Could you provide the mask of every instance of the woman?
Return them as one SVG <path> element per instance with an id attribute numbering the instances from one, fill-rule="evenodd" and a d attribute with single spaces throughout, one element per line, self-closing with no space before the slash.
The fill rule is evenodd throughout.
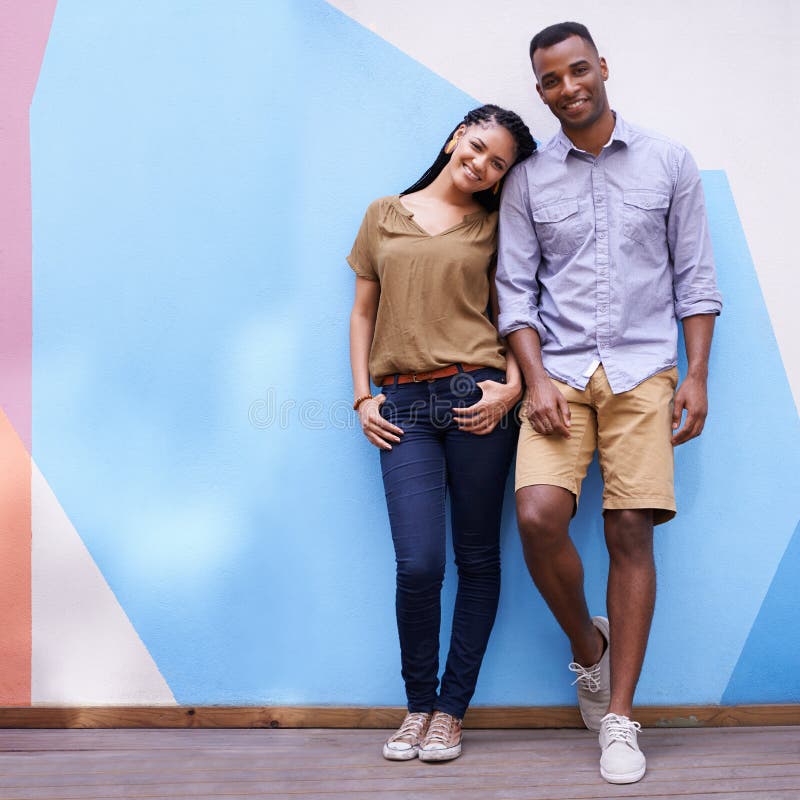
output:
<path id="1" fill-rule="evenodd" d="M 455 758 L 461 754 L 461 721 L 471 699 L 496 613 L 500 587 L 499 528 L 505 483 L 517 436 L 510 413 L 522 394 L 520 372 L 486 312 L 491 300 L 494 309 L 493 272 L 500 184 L 511 166 L 532 154 L 536 146 L 527 127 L 517 115 L 491 104 L 471 111 L 449 137 L 435 162 L 417 183 L 400 195 L 378 199 L 369 206 L 348 260 L 357 276 L 350 331 L 350 351 L 356 409 L 366 438 L 380 450 L 382 471 L 397 564 L 396 608 L 408 712 L 401 726 L 382 747 L 386 759 L 439 761 Z M 459 578 L 449 654 L 438 694 L 440 595 L 445 566 L 445 495 L 450 494 L 452 533 Z M 372 396 L 370 374 L 382 393 Z"/>

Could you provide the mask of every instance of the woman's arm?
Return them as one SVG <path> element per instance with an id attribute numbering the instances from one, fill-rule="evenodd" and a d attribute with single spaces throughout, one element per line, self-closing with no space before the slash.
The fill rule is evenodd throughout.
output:
<path id="1" fill-rule="evenodd" d="M 355 296 L 350 318 L 350 358 L 355 400 L 371 393 L 368 365 L 369 354 L 373 340 L 380 290 L 379 282 L 356 276 Z"/>
<path id="2" fill-rule="evenodd" d="M 522 376 L 520 368 L 512 349 L 504 339 L 501 339 L 505 345 L 507 366 L 506 367 L 506 382 L 508 386 L 518 390 L 518 396 L 514 402 L 518 401 L 522 395 Z M 496 268 L 490 273 L 490 300 L 494 324 L 497 326 L 499 317 L 499 304 L 495 280 Z"/>
<path id="3" fill-rule="evenodd" d="M 354 402 L 371 394 L 368 364 L 375 328 L 380 290 L 379 282 L 356 276 L 355 296 L 350 318 L 350 355 L 354 394 Z M 373 398 L 362 400 L 357 410 L 364 434 L 371 443 L 382 449 L 391 450 L 391 442 L 399 442 L 403 431 L 386 420 L 380 415 L 380 407 L 386 398 L 382 393 Z"/>

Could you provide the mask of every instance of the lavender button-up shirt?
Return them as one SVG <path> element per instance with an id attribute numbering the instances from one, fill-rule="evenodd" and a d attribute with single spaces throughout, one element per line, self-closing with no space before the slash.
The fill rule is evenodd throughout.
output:
<path id="1" fill-rule="evenodd" d="M 677 363 L 677 319 L 699 314 L 720 314 L 722 303 L 717 286 L 701 182 L 697 166 L 684 146 L 626 123 L 618 114 L 612 138 L 597 157 L 576 149 L 562 131 L 511 172 L 504 187 L 500 216 L 497 286 L 500 307 L 499 329 L 502 336 L 526 327 L 535 329 L 540 336 L 544 367 L 551 377 L 583 390 L 598 362 L 602 362 L 613 393 L 623 392 Z"/>

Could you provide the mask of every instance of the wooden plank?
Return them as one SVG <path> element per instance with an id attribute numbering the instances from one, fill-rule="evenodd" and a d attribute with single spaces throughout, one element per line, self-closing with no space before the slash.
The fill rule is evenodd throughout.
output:
<path id="1" fill-rule="evenodd" d="M 57 750 L 67 755 L 73 751 L 92 750 L 112 758 L 121 751 L 131 754 L 152 751 L 159 757 L 179 753 L 187 758 L 199 753 L 213 757 L 219 751 L 226 758 L 273 760 L 307 749 L 329 751 L 331 759 L 354 758 L 369 760 L 378 756 L 380 746 L 389 731 L 358 730 L 338 731 L 300 729 L 265 731 L 236 730 L 223 732 L 206 730 L 171 731 L 138 729 L 134 730 L 38 731 L 26 730 L 0 733 L 0 750 L 28 752 Z M 800 751 L 800 728 L 796 727 L 761 729 L 703 729 L 687 731 L 672 729 L 644 731 L 639 738 L 645 748 L 657 746 L 664 758 L 683 758 L 687 755 L 728 757 L 739 749 L 738 740 L 750 741 L 755 730 L 760 750 L 748 744 L 746 752 L 774 754 Z M 539 758 L 561 752 L 565 747 L 593 752 L 597 749 L 596 736 L 588 731 L 469 730 L 465 734 L 465 750 L 472 751 L 477 758 L 493 758 L 496 749 L 506 758 Z"/>
<path id="2" fill-rule="evenodd" d="M 355 791 L 364 785 L 395 784 L 401 777 L 405 785 L 427 785 L 434 788 L 442 782 L 474 782 L 478 779 L 498 786 L 517 785 L 521 781 L 531 780 L 541 785 L 596 784 L 598 775 L 597 757 L 581 762 L 563 763 L 546 766 L 524 765 L 512 770 L 500 763 L 491 769 L 483 769 L 472 762 L 461 761 L 458 770 L 453 764 L 444 771 L 438 766 L 417 763 L 410 767 L 383 764 L 372 767 L 337 769 L 294 768 L 286 764 L 279 769 L 261 769 L 243 765 L 240 769 L 230 765 L 213 769 L 149 763 L 135 769 L 124 759 L 109 770 L 85 769 L 64 773 L 61 762 L 52 764 L 49 771 L 36 774 L 24 774 L 17 771 L 0 776 L 0 790 L 37 788 L 104 787 L 120 784 L 128 786 L 158 786 L 221 782 L 244 784 L 288 780 L 299 788 L 315 785 L 334 785 L 343 790 L 349 787 Z M 687 767 L 680 769 L 668 768 L 651 758 L 648 780 L 650 784 L 666 780 L 688 783 L 694 786 L 711 781 L 757 779 L 767 786 L 774 779 L 794 778 L 796 786 L 800 787 L 800 763 L 775 765 Z"/>
<path id="3" fill-rule="evenodd" d="M 586 731 L 471 730 L 466 734 L 464 757 L 446 764 L 394 763 L 382 760 L 379 745 L 385 731 L 361 730 L 127 730 L 5 731 L 0 738 L 0 800 L 97 800 L 111 798 L 162 800 L 181 798 L 217 800 L 237 798 L 283 798 L 295 800 L 343 800 L 349 798 L 408 800 L 486 800 L 493 797 L 514 800 L 593 800 L 603 798 L 676 798 L 686 800 L 797 800 L 800 794 L 800 728 L 655 729 L 642 735 L 649 771 L 642 783 L 623 787 L 607 785 L 599 776 L 597 737 Z"/>
<path id="4" fill-rule="evenodd" d="M 301 729 L 266 731 L 171 731 L 138 729 L 134 730 L 39 731 L 25 730 L 0 733 L 0 750 L 7 752 L 22 751 L 32 754 L 38 750 L 48 751 L 57 750 L 67 755 L 73 751 L 91 750 L 114 757 L 122 749 L 128 754 L 152 751 L 159 757 L 187 751 L 212 758 L 218 750 L 225 758 L 274 759 L 309 748 L 329 752 L 332 759 L 340 759 L 346 756 L 369 760 L 378 756 L 381 744 L 388 732 L 368 730 L 336 731 Z M 465 733 L 465 750 L 472 751 L 477 758 L 491 758 L 497 749 L 508 759 L 548 757 L 563 750 L 581 748 L 591 753 L 597 749 L 596 736 L 587 731 L 470 730 Z M 727 757 L 739 749 L 738 740 L 751 742 L 755 729 L 717 729 L 644 731 L 639 738 L 645 748 L 656 746 L 664 757 L 684 758 L 688 749 L 693 757 L 701 755 Z M 800 727 L 758 729 L 756 740 L 761 750 L 748 743 L 745 750 L 750 753 L 800 752 Z"/>
<path id="5" fill-rule="evenodd" d="M 71 708 L 55 707 L 0 707 L 0 728 L 262 728 L 397 728 L 406 710 L 399 707 L 162 707 L 136 706 Z M 635 717 L 645 727 L 708 727 L 800 725 L 800 704 L 783 705 L 699 706 L 642 706 L 636 708 Z M 479 707 L 470 708 L 465 719 L 466 728 L 583 728 L 576 707 Z"/>
<path id="6" fill-rule="evenodd" d="M 415 782 L 397 781 L 392 784 L 368 781 L 333 785 L 314 783 L 303 787 L 293 780 L 249 782 L 188 782 L 177 785 L 164 783 L 154 786 L 135 786 L 116 783 L 99 786 L 68 787 L 50 786 L 24 789 L 21 795 L 18 790 L 0 789 L 0 798 L 24 798 L 30 800 L 100 800 L 106 798 L 194 798 L 198 796 L 208 796 L 216 798 L 241 797 L 273 798 L 306 797 L 315 799 L 356 797 L 368 799 L 386 797 L 426 800 L 437 798 L 472 800 L 484 800 L 488 797 L 501 797 L 510 800 L 553 800 L 558 797 L 573 800 L 593 800 L 597 798 L 652 797 L 694 798 L 698 795 L 713 795 L 718 800 L 726 795 L 741 796 L 753 792 L 769 792 L 771 798 L 775 793 L 797 791 L 798 784 L 794 777 L 762 781 L 758 778 L 740 779 L 721 779 L 704 782 L 653 781 L 646 778 L 639 784 L 628 786 L 613 786 L 604 782 L 598 774 L 592 783 L 571 784 L 541 783 L 534 780 L 529 783 L 516 777 L 503 781 L 484 781 L 477 776 L 469 783 L 451 780 L 445 774 L 437 781 Z"/>

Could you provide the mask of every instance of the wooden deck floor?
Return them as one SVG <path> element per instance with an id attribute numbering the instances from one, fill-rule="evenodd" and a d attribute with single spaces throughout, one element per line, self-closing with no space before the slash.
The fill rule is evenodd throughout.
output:
<path id="1" fill-rule="evenodd" d="M 9 800 L 96 800 L 100 798 L 191 798 L 201 800 L 270 798 L 329 800 L 489 800 L 580 800 L 592 798 L 680 798 L 684 800 L 800 800 L 800 727 L 709 729 L 647 729 L 639 738 L 649 762 L 644 781 L 630 786 L 609 786 L 599 777 L 597 737 L 586 731 L 556 730 L 467 730 L 463 756 L 454 762 L 439 764 L 385 762 L 380 755 L 380 745 L 387 732 L 370 730 L 0 730 L 0 799 Z"/>

